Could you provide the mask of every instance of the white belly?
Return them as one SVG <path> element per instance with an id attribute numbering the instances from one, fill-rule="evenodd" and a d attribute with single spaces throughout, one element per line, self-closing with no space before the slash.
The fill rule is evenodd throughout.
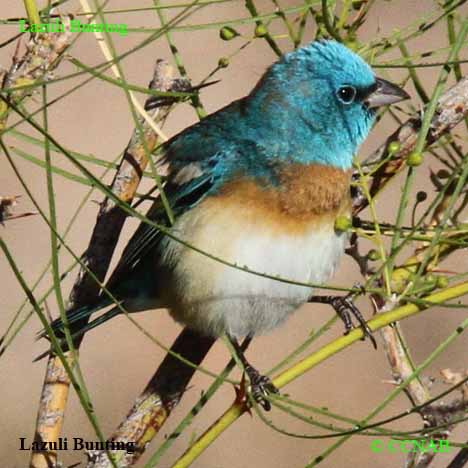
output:
<path id="1" fill-rule="evenodd" d="M 207 335 L 219 336 L 225 332 L 237 337 L 262 333 L 279 325 L 312 294 L 312 288 L 290 284 L 266 278 L 222 264 L 180 244 L 173 240 L 169 240 L 162 257 L 163 264 L 171 264 L 170 273 L 162 285 L 161 293 L 170 306 L 172 316 L 177 320 Z M 336 234 L 331 223 L 319 226 L 313 225 L 299 233 L 272 232 L 256 220 L 235 218 L 229 211 L 217 212 L 215 216 L 201 216 L 196 209 L 179 218 L 174 228 L 174 233 L 196 247 L 222 259 L 254 271 L 294 281 L 322 284 L 331 277 L 344 250 L 345 236 Z"/>

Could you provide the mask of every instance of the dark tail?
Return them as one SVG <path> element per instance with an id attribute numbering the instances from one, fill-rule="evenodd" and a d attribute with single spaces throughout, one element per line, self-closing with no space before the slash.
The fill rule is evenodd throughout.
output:
<path id="1" fill-rule="evenodd" d="M 104 300 L 106 301 L 101 301 L 93 306 L 84 306 L 67 312 L 67 319 L 71 335 L 74 341 L 80 338 L 86 333 L 92 329 L 118 315 L 122 312 L 118 305 L 114 307 L 97 318 L 89 322 L 86 319 L 95 312 L 111 304 L 111 300 Z M 68 349 L 65 337 L 64 324 L 61 318 L 58 318 L 50 324 L 52 330 L 58 339 L 63 351 Z M 37 339 L 46 338 L 48 335 L 46 330 L 42 330 L 38 335 Z M 33 359 L 37 361 L 50 354 L 50 350 Z"/>
<path id="2" fill-rule="evenodd" d="M 112 303 L 109 299 L 105 301 L 100 301 L 94 305 L 88 305 L 67 311 L 67 321 L 72 332 L 72 333 L 81 332 L 83 327 L 79 326 L 79 322 L 83 322 L 84 327 L 87 322 L 87 318 L 95 312 Z M 61 318 L 56 318 L 50 325 L 53 331 L 59 338 L 63 338 L 65 336 L 64 331 L 64 324 Z M 38 336 L 38 340 L 47 336 L 46 330 L 42 330 Z"/>

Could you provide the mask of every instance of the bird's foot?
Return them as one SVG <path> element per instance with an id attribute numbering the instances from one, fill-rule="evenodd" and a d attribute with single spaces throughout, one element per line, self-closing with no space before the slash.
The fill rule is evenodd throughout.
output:
<path id="1" fill-rule="evenodd" d="M 246 388 L 244 378 L 247 373 L 250 383 L 251 394 L 255 401 L 262 406 L 265 411 L 270 411 L 271 407 L 271 403 L 268 400 L 268 395 L 275 393 L 279 393 L 278 389 L 277 389 L 268 377 L 261 374 L 248 362 L 244 354 L 244 351 L 252 340 L 252 336 L 247 336 L 241 348 L 236 338 L 228 334 L 228 338 L 231 343 L 238 358 L 242 364 L 245 372 L 241 386 L 241 391 L 245 397 Z"/>
<path id="2" fill-rule="evenodd" d="M 251 393 L 255 401 L 262 406 L 265 411 L 271 411 L 271 404 L 266 397 L 273 393 L 278 395 L 279 391 L 274 385 L 271 381 L 270 378 L 259 373 L 255 368 L 250 365 L 245 366 L 245 371 L 249 378 L 251 386 Z"/>
<path id="3" fill-rule="evenodd" d="M 313 296 L 308 300 L 311 302 L 327 303 L 331 305 L 344 324 L 345 328 L 345 335 L 349 333 L 354 327 L 352 317 L 356 319 L 363 332 L 362 340 L 369 338 L 374 348 L 377 349 L 377 344 L 371 330 L 368 326 L 364 318 L 359 310 L 353 302 L 354 293 L 350 293 L 345 296 Z M 359 285 L 355 285 L 355 287 L 359 287 Z"/>
<path id="4" fill-rule="evenodd" d="M 345 334 L 348 334 L 354 327 L 352 321 L 352 316 L 356 319 L 363 332 L 362 340 L 369 338 L 374 348 L 377 349 L 377 343 L 372 333 L 360 311 L 354 304 L 352 295 L 350 294 L 344 296 L 337 296 L 331 297 L 330 304 L 341 319 L 345 326 Z"/>

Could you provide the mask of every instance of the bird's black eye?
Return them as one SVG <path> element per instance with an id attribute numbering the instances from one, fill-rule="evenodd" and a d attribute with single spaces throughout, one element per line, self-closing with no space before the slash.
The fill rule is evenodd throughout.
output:
<path id="1" fill-rule="evenodd" d="M 352 86 L 347 85 L 340 87 L 337 92 L 337 96 L 339 100 L 346 104 L 349 104 L 353 102 L 355 98 L 357 93 L 355 88 Z"/>

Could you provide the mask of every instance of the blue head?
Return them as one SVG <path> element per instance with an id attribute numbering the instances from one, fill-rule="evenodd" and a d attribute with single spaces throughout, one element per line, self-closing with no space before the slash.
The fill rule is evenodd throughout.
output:
<path id="1" fill-rule="evenodd" d="M 374 119 L 375 109 L 378 105 L 389 104 L 408 97 L 402 90 L 388 82 L 376 78 L 370 67 L 357 55 L 339 43 L 332 41 L 318 41 L 309 44 L 293 52 L 287 54 L 269 69 L 247 99 L 246 111 L 252 130 L 252 137 L 273 150 L 275 157 L 290 158 L 303 163 L 314 162 L 331 165 L 344 169 L 351 167 L 353 157 L 362 141 L 366 138 Z"/>
<path id="2" fill-rule="evenodd" d="M 207 166 L 214 164 L 212 171 L 222 179 L 241 172 L 274 180 L 277 162 L 314 163 L 329 165 L 346 170 L 351 167 L 353 157 L 373 124 L 375 111 L 378 106 L 389 104 L 408 98 L 407 94 L 398 87 L 375 76 L 368 64 L 347 48 L 334 41 L 320 41 L 311 43 L 293 52 L 287 54 L 269 68 L 252 92 L 246 97 L 229 105 L 181 133 L 169 143 L 168 159 L 172 165 L 182 167 L 189 161 L 204 162 Z"/>

